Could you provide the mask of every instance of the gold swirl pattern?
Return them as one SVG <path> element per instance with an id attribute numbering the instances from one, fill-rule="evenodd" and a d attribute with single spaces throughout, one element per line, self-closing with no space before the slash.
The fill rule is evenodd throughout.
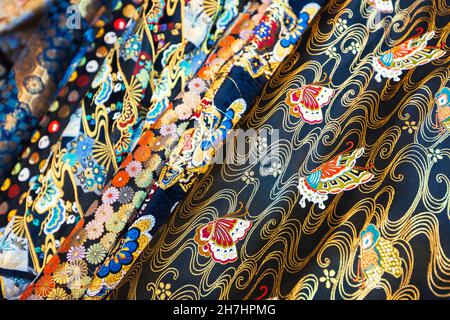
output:
<path id="1" fill-rule="evenodd" d="M 450 297 L 450 251 L 447 233 L 450 222 L 450 131 L 436 128 L 436 94 L 449 87 L 448 16 L 450 8 L 445 0 L 392 1 L 392 13 L 380 13 L 371 1 L 331 0 L 321 12 L 294 52 L 279 67 L 242 123 L 241 129 L 279 131 L 279 141 L 259 141 L 248 138 L 246 154 L 233 155 L 234 160 L 247 160 L 256 144 L 269 152 L 257 163 L 215 165 L 195 184 L 185 200 L 173 211 L 171 220 L 162 227 L 109 299 L 267 299 L 273 297 L 284 299 L 445 299 Z M 365 148 L 356 163 L 359 168 L 367 167 L 374 177 L 369 182 L 359 184 L 351 191 L 329 194 L 324 209 L 310 202 L 303 209 L 298 203 L 302 196 L 297 187 L 301 177 L 312 183 L 314 170 L 348 149 L 349 141 L 356 148 Z M 236 211 L 242 201 L 249 212 L 240 218 L 253 222 L 246 237 L 237 243 L 237 262 L 222 264 L 201 255 L 194 238 L 198 228 Z M 285 101 L 289 91 L 314 83 L 336 91 L 328 105 L 322 107 L 323 121 L 318 124 L 311 124 L 291 115 Z M 423 35 L 431 35 L 426 45 L 442 51 L 439 58 L 419 58 L 413 67 L 404 68 L 398 80 L 388 77 L 377 81 L 373 61 L 379 58 L 388 68 L 396 68 L 411 56 L 399 49 L 411 44 L 410 40 Z M 399 64 L 391 65 L 390 56 L 383 55 L 392 49 Z M 270 158 L 272 148 L 277 148 L 278 160 Z"/>

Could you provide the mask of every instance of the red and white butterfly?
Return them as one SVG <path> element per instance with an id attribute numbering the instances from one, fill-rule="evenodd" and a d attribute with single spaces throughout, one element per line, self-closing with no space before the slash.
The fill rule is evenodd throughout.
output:
<path id="1" fill-rule="evenodd" d="M 194 240 L 198 244 L 199 252 L 202 255 L 206 257 L 210 257 L 215 261 L 224 264 L 230 263 L 237 260 L 237 252 L 236 243 L 240 240 L 244 239 L 252 225 L 251 221 L 244 220 L 236 218 L 221 218 L 197 228 Z"/>
<path id="2" fill-rule="evenodd" d="M 335 94 L 335 90 L 323 86 L 313 85 L 307 85 L 297 89 L 290 90 L 287 95 L 286 102 L 289 107 L 289 111 L 291 115 L 302 119 L 308 123 L 313 124 L 321 123 L 323 121 L 322 108 L 330 103 Z"/>

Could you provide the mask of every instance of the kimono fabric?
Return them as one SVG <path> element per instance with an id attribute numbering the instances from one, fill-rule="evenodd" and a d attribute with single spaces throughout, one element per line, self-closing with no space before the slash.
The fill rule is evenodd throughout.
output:
<path id="1" fill-rule="evenodd" d="M 51 0 L 30 0 L 22 1 L 6 0 L 2 0 L 0 4 L 0 33 L 4 33 L 11 30 L 20 25 L 34 18 L 47 9 L 50 4 Z"/>
<path id="2" fill-rule="evenodd" d="M 232 154 L 237 160 L 214 165 L 192 188 L 185 200 L 178 204 L 168 223 L 162 226 L 108 298 L 113 299 L 448 299 L 450 295 L 450 271 L 448 267 L 449 187 L 448 181 L 450 156 L 448 115 L 449 105 L 449 62 L 446 30 L 448 9 L 443 1 L 399 1 L 330 1 L 301 40 L 297 50 L 284 61 L 240 126 L 244 133 L 250 129 L 257 130 L 245 152 Z M 273 140 L 263 132 L 279 133 L 279 139 Z M 258 155 L 255 161 L 248 161 L 252 153 Z"/>
<path id="3" fill-rule="evenodd" d="M 224 75 L 214 83 L 213 89 L 206 94 L 200 106 L 200 116 L 194 127 L 183 135 L 160 176 L 140 211 L 139 217 L 128 230 L 112 253 L 96 274 L 87 295 L 97 292 L 96 298 L 106 297 L 110 290 L 114 289 L 158 229 L 170 217 L 171 209 L 184 198 L 186 193 L 195 183 L 199 174 L 206 171 L 212 161 L 216 149 L 228 135 L 247 110 L 247 105 L 251 105 L 280 62 L 291 52 L 299 38 L 320 7 L 317 2 L 305 4 L 281 1 L 270 5 L 257 26 L 249 43 L 231 63 L 225 66 L 219 74 Z M 155 222 L 148 228 L 143 221 L 149 218 Z M 249 85 L 253 80 L 255 84 L 252 88 Z M 230 94 L 233 90 L 236 95 Z"/>
<path id="4" fill-rule="evenodd" d="M 39 171 L 46 162 L 45 150 L 50 154 L 51 143 L 60 137 L 65 124 L 69 123 L 70 115 L 75 107 L 79 105 L 81 94 L 85 94 L 87 90 L 87 85 L 93 78 L 98 68 L 99 64 L 107 54 L 107 47 L 111 47 L 116 42 L 117 34 L 121 33 L 125 27 L 123 23 L 125 16 L 132 16 L 135 8 L 130 4 L 122 1 L 120 5 L 116 2 L 110 2 L 111 7 L 107 6 L 105 15 L 99 17 L 96 21 L 96 26 L 84 35 L 86 41 L 92 42 L 92 38 L 96 38 L 95 44 L 99 45 L 94 49 L 91 45 L 86 56 L 82 50 L 66 71 L 63 82 L 68 81 L 68 85 L 61 88 L 57 100 L 50 106 L 48 118 L 44 117 L 41 123 L 42 127 L 35 132 L 31 140 L 31 144 L 24 152 L 21 157 L 21 163 L 16 164 L 11 177 L 5 180 L 1 189 L 0 218 L 0 231 L 7 223 L 6 216 L 11 220 L 19 210 L 18 205 L 23 207 L 29 182 L 34 183 L 37 179 Z M 8 255 L 14 250 L 9 244 L 10 239 L 0 239 L 3 254 L 0 258 L 2 264 L 11 266 L 19 261 L 11 262 L 12 255 Z M 2 296 L 10 298 L 17 294 L 15 290 L 10 289 L 3 283 L 10 281 L 1 279 L 3 289 Z M 13 287 L 23 286 L 27 283 L 18 279 L 13 281 Z M 107 20 L 115 15 L 117 19 L 108 26 L 104 26 Z M 21 249 L 25 242 L 18 241 L 17 244 Z M 14 274 L 7 270 L 2 270 L 2 274 L 6 271 L 9 275 Z M 23 189 L 23 195 L 18 193 Z M 122 11 L 122 4 L 126 5 Z M 23 221 L 19 216 L 16 225 L 18 220 Z M 110 15 L 112 9 L 114 14 Z M 39 156 L 43 157 L 41 162 Z"/>
<path id="5" fill-rule="evenodd" d="M 0 50 L 0 79 L 2 79 L 7 73 L 14 62 L 17 58 L 17 53 L 25 47 L 27 40 L 31 37 L 43 15 L 48 11 L 49 7 L 50 1 L 39 0 L 37 1 L 27 1 L 23 2 L 11 1 L 0 1 L 0 43 L 2 44 Z"/>
<path id="6" fill-rule="evenodd" d="M 108 147 L 110 127 L 108 114 L 104 102 L 109 101 L 113 105 L 113 99 L 120 101 L 125 92 L 130 93 L 130 88 L 127 77 L 134 79 L 136 83 L 134 87 L 138 94 L 143 93 L 148 82 L 146 76 L 140 80 L 136 77 L 144 67 L 144 63 L 149 56 L 143 55 L 139 65 L 132 59 L 119 60 L 118 52 L 121 46 L 116 43 L 117 33 L 110 31 L 105 37 L 107 42 L 115 45 L 107 52 L 102 65 L 97 67 L 96 74 L 92 81 L 88 90 L 73 113 L 67 126 L 62 132 L 50 156 L 44 164 L 38 177 L 33 181 L 27 194 L 26 199 L 20 206 L 17 212 L 7 226 L 2 242 L 2 246 L 8 249 L 2 261 L 2 267 L 7 270 L 16 270 L 29 271 L 28 263 L 34 272 L 38 271 L 44 266 L 45 261 L 60 244 L 60 239 L 64 239 L 66 229 L 69 233 L 72 225 L 80 219 L 78 212 L 82 214 L 84 209 L 68 200 L 78 196 L 78 187 L 87 199 L 87 194 L 91 192 L 91 197 L 101 188 L 105 173 L 105 168 L 109 168 L 116 154 L 109 152 Z M 92 150 L 95 137 L 97 145 L 103 143 L 106 147 L 106 160 L 100 165 L 86 154 Z M 53 178 L 53 168 L 59 168 L 58 171 L 63 170 L 63 174 L 57 177 L 60 179 L 58 196 L 62 197 L 65 191 L 66 201 L 60 200 L 58 209 L 52 204 L 55 199 L 53 192 L 56 187 Z M 85 173 L 88 167 L 95 171 L 95 178 L 92 173 L 87 181 L 85 176 L 79 176 L 79 172 Z M 130 125 L 121 127 L 126 135 L 136 118 L 131 118 Z M 36 209 L 38 212 L 35 219 L 23 219 Z M 53 224 L 52 230 L 46 228 L 42 233 L 41 224 L 49 226 Z M 21 230 L 13 231 L 13 226 L 22 224 Z M 66 205 L 69 205 L 69 211 L 72 215 L 66 215 Z M 81 118 L 82 111 L 86 112 L 90 115 Z M 32 205 L 35 199 L 39 203 L 37 208 Z M 81 145 L 77 150 L 77 136 Z M 126 28 L 122 22 L 115 25 Z M 134 31 L 134 22 L 128 28 Z M 37 190 L 34 198 L 30 193 Z M 68 185 L 63 190 L 64 180 Z M 18 254 L 22 255 L 20 259 L 15 258 Z M 78 162 L 73 157 L 81 157 Z M 93 116 L 92 121 L 89 117 L 92 112 Z M 90 145 L 91 149 L 82 149 Z M 69 182 L 73 182 L 71 191 Z M 17 244 L 11 247 L 11 241 Z M 127 108 L 134 108 L 128 104 Z M 44 181 L 44 188 L 40 187 Z M 29 245 L 32 249 L 28 253 Z M 29 275 L 28 279 L 35 277 Z M 61 144 L 69 149 L 63 148 Z M 66 228 L 62 228 L 64 223 Z"/>

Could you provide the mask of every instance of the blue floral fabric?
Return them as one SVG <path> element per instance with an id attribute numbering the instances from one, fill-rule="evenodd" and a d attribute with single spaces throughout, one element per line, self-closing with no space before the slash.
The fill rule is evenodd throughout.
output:
<path id="1" fill-rule="evenodd" d="M 5 79 L 0 88 L 1 97 L 0 102 L 0 183 L 2 183 L 12 168 L 18 156 L 31 136 L 39 121 L 46 112 L 55 95 L 56 90 L 64 76 L 67 67 L 82 45 L 84 31 L 88 26 L 88 22 L 83 18 L 80 22 L 80 29 L 72 29 L 65 26 L 67 9 L 71 5 L 70 1 L 57 1 L 54 5 L 50 6 L 49 11 L 35 33 L 30 38 L 26 46 Z"/>

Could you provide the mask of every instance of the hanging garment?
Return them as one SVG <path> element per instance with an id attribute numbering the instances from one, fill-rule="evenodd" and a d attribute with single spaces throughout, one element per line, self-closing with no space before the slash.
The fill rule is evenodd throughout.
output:
<path id="1" fill-rule="evenodd" d="M 38 178 L 40 169 L 43 167 L 53 148 L 75 112 L 79 107 L 81 100 L 85 95 L 91 83 L 108 52 L 114 45 L 126 27 L 127 21 L 133 18 L 142 1 L 129 0 L 125 1 L 111 1 L 95 23 L 94 27 L 84 34 L 85 43 L 89 43 L 85 50 L 80 50 L 69 67 L 60 83 L 63 84 L 55 100 L 50 106 L 47 114 L 41 121 L 40 125 L 32 135 L 28 147 L 26 147 L 19 160 L 14 166 L 10 176 L 6 178 L 0 190 L 0 231 L 16 213 L 19 206 L 24 202 L 30 184 Z"/>
<path id="2" fill-rule="evenodd" d="M 88 12 L 82 12 L 86 15 L 81 17 L 79 29 L 65 27 L 67 10 L 71 4 L 70 1 L 59 1 L 52 6 L 36 32 L 28 41 L 26 46 L 5 79 L 0 89 L 0 183 L 2 183 L 10 171 L 17 157 L 23 149 L 23 144 L 30 140 L 30 135 L 37 125 L 39 120 L 47 111 L 52 101 L 59 82 L 64 75 L 66 68 L 79 49 L 82 42 L 83 31 L 88 27 L 92 14 Z M 96 0 L 89 0 L 96 3 L 101 2 Z M 91 10 L 97 7 L 93 6 Z"/>
<path id="3" fill-rule="evenodd" d="M 141 17 L 127 29 L 114 49 L 109 52 L 92 83 L 91 88 L 81 102 L 81 106 L 63 133 L 60 140 L 45 164 L 41 174 L 28 193 L 23 218 L 20 210 L 8 224 L 3 241 L 5 246 L 10 245 L 20 235 L 25 245 L 20 247 L 16 246 L 10 251 L 16 257 L 20 257 L 22 265 L 26 255 L 30 255 L 30 267 L 37 273 L 41 272 L 73 230 L 83 223 L 85 216 L 89 216 L 88 208 L 100 194 L 106 182 L 119 167 L 139 136 L 140 128 L 148 107 L 149 114 L 162 106 L 151 98 L 156 94 L 164 102 L 163 96 L 174 94 L 191 75 L 189 71 L 189 61 L 204 57 L 204 52 L 215 38 L 210 36 L 213 29 L 223 32 L 233 16 L 232 11 L 238 12 L 237 2 L 232 6 L 223 6 L 218 2 L 214 2 L 213 11 L 202 11 L 201 3 L 191 2 L 186 6 L 179 2 L 176 7 L 166 7 L 166 3 L 154 0 L 153 2 L 144 2 Z M 201 19 L 204 39 L 194 38 L 189 28 L 196 22 L 191 19 Z M 85 279 L 78 279 L 72 286 L 75 297 L 86 284 Z M 181 24 L 181 11 L 197 10 L 191 18 L 184 16 L 186 25 Z M 25 237 L 12 229 L 23 221 Z M 8 270 L 14 269 L 14 259 L 5 259 L 4 264 Z M 102 230 L 96 229 L 96 233 Z"/>
<path id="4" fill-rule="evenodd" d="M 116 299 L 444 299 L 450 297 L 449 242 L 449 196 L 450 132 L 448 124 L 449 108 L 448 6 L 442 1 L 425 0 L 406 3 L 402 1 L 330 1 L 301 40 L 297 50 L 283 62 L 240 127 L 244 135 L 250 129 L 257 131 L 245 140 L 247 149 L 230 157 L 233 161 L 217 164 L 193 186 L 186 199 L 176 207 L 169 222 L 161 228 L 130 269 L 110 298 Z M 130 252 L 136 246 L 130 233 L 127 248 Z M 272 139 L 263 132 L 278 133 L 279 139 Z M 258 161 L 247 161 L 256 152 Z"/>

